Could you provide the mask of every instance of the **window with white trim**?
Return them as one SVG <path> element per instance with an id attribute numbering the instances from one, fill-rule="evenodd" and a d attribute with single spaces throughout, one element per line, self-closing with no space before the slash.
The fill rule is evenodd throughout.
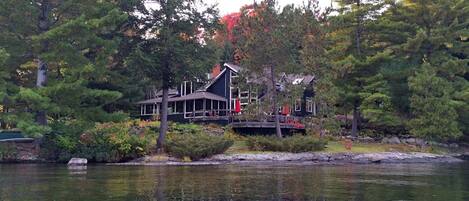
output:
<path id="1" fill-rule="evenodd" d="M 184 96 L 192 93 L 193 92 L 193 88 L 192 83 L 191 81 L 184 81 L 181 85 L 181 95 Z"/>
<path id="2" fill-rule="evenodd" d="M 295 111 L 301 111 L 301 99 L 297 99 L 295 102 L 294 107 Z"/>
<path id="3" fill-rule="evenodd" d="M 306 108 L 307 112 L 308 112 L 312 113 L 313 111 L 313 106 L 314 108 L 313 103 L 314 102 L 310 99 L 307 99 L 306 102 Z"/>

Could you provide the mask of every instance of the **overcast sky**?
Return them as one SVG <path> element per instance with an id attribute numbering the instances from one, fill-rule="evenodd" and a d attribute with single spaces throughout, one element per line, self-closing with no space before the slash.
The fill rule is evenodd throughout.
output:
<path id="1" fill-rule="evenodd" d="M 239 11 L 240 8 L 244 5 L 248 4 L 252 4 L 254 0 L 205 0 L 206 3 L 211 4 L 218 3 L 218 7 L 220 11 L 220 16 L 234 12 Z M 278 0 L 279 4 L 279 6 L 284 6 L 288 4 L 291 4 L 302 5 L 305 0 Z M 320 6 L 323 7 L 329 6 L 331 4 L 331 0 L 319 0 Z M 255 1 L 259 2 L 259 0 Z"/>
<path id="2" fill-rule="evenodd" d="M 203 1 L 209 5 L 216 4 L 217 2 L 220 13 L 220 16 L 223 16 L 227 14 L 239 11 L 241 7 L 245 5 L 251 4 L 255 1 L 253 0 L 205 0 Z M 282 7 L 288 4 L 302 5 L 302 3 L 308 0 L 278 0 L 279 6 Z M 319 0 L 319 3 L 322 8 L 324 8 L 331 5 L 331 0 Z M 149 1 L 145 4 L 151 8 L 157 6 L 151 1 Z M 260 2 L 262 0 L 255 0 L 256 2 Z"/>

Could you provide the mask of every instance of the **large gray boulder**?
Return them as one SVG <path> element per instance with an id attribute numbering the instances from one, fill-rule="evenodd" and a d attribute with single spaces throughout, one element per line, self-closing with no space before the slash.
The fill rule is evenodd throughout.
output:
<path id="1" fill-rule="evenodd" d="M 419 138 L 414 139 L 416 140 L 416 145 L 420 146 L 424 146 L 428 143 L 424 140 Z"/>
<path id="2" fill-rule="evenodd" d="M 412 145 L 416 144 L 416 139 L 414 138 L 408 138 L 404 141 L 408 144 L 412 144 Z"/>
<path id="3" fill-rule="evenodd" d="M 391 137 L 388 141 L 389 144 L 400 144 L 401 142 L 399 138 L 397 137 Z"/>
<path id="4" fill-rule="evenodd" d="M 87 164 L 87 159 L 83 158 L 73 158 L 68 162 L 68 166 L 86 166 Z"/>

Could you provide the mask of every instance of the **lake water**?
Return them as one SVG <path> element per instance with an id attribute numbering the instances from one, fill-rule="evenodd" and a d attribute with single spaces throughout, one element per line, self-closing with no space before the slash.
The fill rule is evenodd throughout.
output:
<path id="1" fill-rule="evenodd" d="M 0 200 L 4 201 L 53 200 L 61 201 L 70 200 L 91 201 L 116 200 L 313 200 L 317 201 L 330 200 L 379 200 L 464 201 L 469 200 L 469 163 L 459 163 L 457 164 L 392 164 L 370 165 L 344 165 L 340 166 L 320 165 L 277 164 L 205 166 L 190 166 L 152 167 L 91 165 L 85 170 L 70 170 L 63 165 L 25 164 L 6 164 L 0 165 Z"/>

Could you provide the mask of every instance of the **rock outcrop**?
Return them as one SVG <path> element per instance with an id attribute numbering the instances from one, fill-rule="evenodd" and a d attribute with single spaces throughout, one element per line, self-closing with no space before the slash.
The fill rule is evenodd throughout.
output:
<path id="1" fill-rule="evenodd" d="M 309 161 L 321 163 L 423 163 L 438 162 L 442 163 L 455 162 L 460 162 L 460 159 L 450 156 L 425 153 L 420 153 L 414 152 L 410 153 L 390 152 L 384 152 L 380 153 L 371 153 L 367 154 L 351 153 L 272 153 L 250 154 L 235 154 L 229 155 L 223 154 L 214 156 L 204 160 L 207 161 L 227 161 L 231 162 L 236 161 L 251 161 L 255 162 L 266 161 Z"/>
<path id="2" fill-rule="evenodd" d="M 74 158 L 70 159 L 70 160 L 67 165 L 70 166 L 86 166 L 88 161 L 86 160 L 88 159 L 82 158 Z"/>

